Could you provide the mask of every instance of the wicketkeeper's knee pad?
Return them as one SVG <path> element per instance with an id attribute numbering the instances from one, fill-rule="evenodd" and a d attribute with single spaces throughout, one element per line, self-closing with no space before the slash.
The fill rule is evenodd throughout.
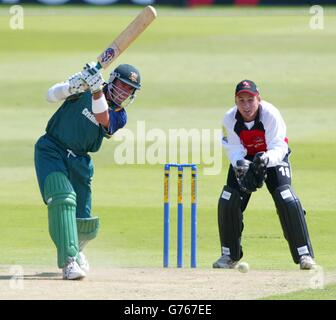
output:
<path id="1" fill-rule="evenodd" d="M 79 249 L 77 232 L 76 217 L 76 195 L 70 182 L 64 174 L 60 172 L 54 172 L 47 176 L 44 186 L 44 197 L 48 207 L 49 232 L 51 237 L 57 248 L 58 262 L 58 267 L 63 269 L 69 257 L 74 257 L 78 258 Z"/>
<path id="2" fill-rule="evenodd" d="M 228 186 L 224 186 L 222 193 L 218 202 L 218 219 L 219 231 L 222 249 L 222 253 L 230 256 L 234 260 L 238 261 L 242 257 L 241 238 L 242 231 L 243 227 L 243 217 L 241 209 L 241 202 L 240 193 L 236 190 Z"/>
<path id="3" fill-rule="evenodd" d="M 99 217 L 92 217 L 88 218 L 78 218 L 76 219 L 77 223 L 78 236 L 79 244 L 80 251 L 82 251 L 88 242 L 96 237 L 99 229 L 100 224 L 99 223 Z"/>
<path id="4" fill-rule="evenodd" d="M 272 195 L 275 203 L 284 235 L 289 245 L 292 257 L 295 263 L 299 263 L 300 256 L 305 255 L 310 255 L 314 257 L 305 218 L 305 212 L 302 207 L 300 201 L 292 189 L 290 185 L 284 185 L 277 188 Z"/>

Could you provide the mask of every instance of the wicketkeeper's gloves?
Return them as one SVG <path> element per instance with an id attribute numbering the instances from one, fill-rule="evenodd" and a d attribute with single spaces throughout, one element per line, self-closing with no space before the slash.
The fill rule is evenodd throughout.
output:
<path id="1" fill-rule="evenodd" d="M 252 169 L 255 176 L 256 181 L 257 185 L 257 189 L 262 187 L 264 182 L 267 177 L 267 165 L 269 161 L 269 159 L 264 152 L 259 152 L 255 154 L 252 165 Z"/>
<path id="2" fill-rule="evenodd" d="M 256 154 L 252 162 L 248 160 L 242 159 L 237 161 L 236 167 L 234 167 L 236 177 L 241 190 L 247 193 L 251 193 L 262 187 L 264 182 L 267 177 L 267 165 L 269 160 L 267 156 L 262 152 Z"/>

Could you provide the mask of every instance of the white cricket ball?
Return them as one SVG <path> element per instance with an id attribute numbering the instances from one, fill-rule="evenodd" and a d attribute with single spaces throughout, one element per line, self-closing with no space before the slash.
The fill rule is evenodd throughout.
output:
<path id="1" fill-rule="evenodd" d="M 248 263 L 246 262 L 240 262 L 237 267 L 238 271 L 243 272 L 241 273 L 246 273 L 248 272 L 250 268 Z"/>

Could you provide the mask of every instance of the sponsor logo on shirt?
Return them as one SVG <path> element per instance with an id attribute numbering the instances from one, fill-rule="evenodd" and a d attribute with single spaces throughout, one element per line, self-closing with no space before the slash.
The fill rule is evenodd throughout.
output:
<path id="1" fill-rule="evenodd" d="M 264 140 L 260 137 L 256 137 L 254 140 L 254 147 L 257 148 L 258 148 L 264 145 L 265 144 Z"/>
<path id="2" fill-rule="evenodd" d="M 226 128 L 224 127 L 226 126 L 222 126 L 222 138 L 223 142 L 228 143 L 227 132 Z"/>
<path id="3" fill-rule="evenodd" d="M 84 108 L 82 112 L 82 113 L 85 117 L 96 125 L 99 126 L 99 124 L 94 115 L 86 108 Z"/>

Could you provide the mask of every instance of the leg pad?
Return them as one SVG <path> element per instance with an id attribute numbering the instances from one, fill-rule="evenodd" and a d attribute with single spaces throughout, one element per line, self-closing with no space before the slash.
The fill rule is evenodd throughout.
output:
<path id="1" fill-rule="evenodd" d="M 305 212 L 302 207 L 300 201 L 292 189 L 290 185 L 284 185 L 277 188 L 272 195 L 275 203 L 285 238 L 288 242 L 293 260 L 295 263 L 299 263 L 300 256 L 307 255 L 314 257 L 313 251 L 309 236 L 305 218 Z"/>
<path id="2" fill-rule="evenodd" d="M 241 237 L 242 232 L 243 228 L 243 217 L 241 207 L 241 200 L 240 195 L 238 191 L 228 186 L 224 186 L 223 190 L 218 203 L 218 221 L 220 238 L 222 249 L 222 254 L 229 255 L 231 259 L 236 261 L 240 260 L 242 256 Z"/>
<path id="3" fill-rule="evenodd" d="M 88 242 L 96 237 L 99 229 L 100 224 L 99 223 L 99 217 L 92 217 L 90 218 L 78 218 L 76 219 L 77 223 L 78 236 L 80 251 L 82 251 Z"/>
<path id="4" fill-rule="evenodd" d="M 62 172 L 54 172 L 47 176 L 44 186 L 44 197 L 48 206 L 48 211 L 49 233 L 57 249 L 58 263 L 58 268 L 63 268 L 66 264 L 69 258 L 74 256 L 77 260 L 79 251 L 76 220 L 76 195 L 68 178 Z"/>

